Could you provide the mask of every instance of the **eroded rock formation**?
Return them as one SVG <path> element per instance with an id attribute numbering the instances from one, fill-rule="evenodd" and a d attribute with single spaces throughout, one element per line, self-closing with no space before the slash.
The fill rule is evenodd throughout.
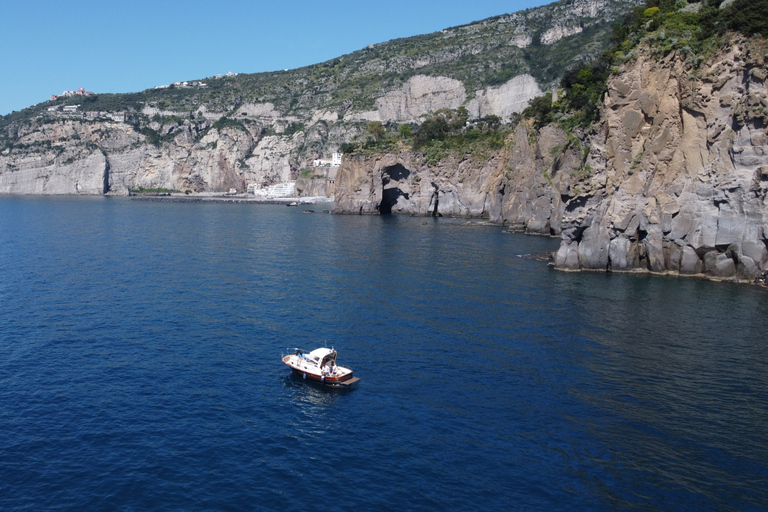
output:
<path id="1" fill-rule="evenodd" d="M 487 217 L 490 205 L 489 194 L 491 177 L 495 175 L 503 162 L 498 155 L 486 161 L 447 159 L 439 165 L 431 166 L 426 163 L 423 156 L 407 151 L 396 154 L 387 154 L 368 157 L 359 156 L 345 159 L 337 174 L 334 213 L 359 213 L 363 214 L 394 213 L 421 215 L 446 215 L 472 217 Z"/>
<path id="2" fill-rule="evenodd" d="M 345 159 L 337 174 L 334 213 L 393 213 L 487 218 L 491 221 L 510 225 L 513 229 L 538 234 L 559 234 L 564 205 L 561 190 L 568 192 L 572 175 L 576 173 L 582 161 L 580 144 L 573 139 L 569 142 L 567 134 L 557 127 L 546 126 L 532 143 L 529 124 L 521 124 L 510 138 L 504 150 L 471 156 L 450 156 L 431 166 L 423 155 L 406 150 L 396 153 L 369 155 L 358 155 Z"/>
<path id="3" fill-rule="evenodd" d="M 753 279 L 768 266 L 768 147 L 765 140 L 768 121 L 768 89 L 766 85 L 766 48 L 763 40 L 736 37 L 699 69 L 679 51 L 663 57 L 646 48 L 610 82 L 598 133 L 590 139 L 592 148 L 586 162 L 592 173 L 581 185 L 581 193 L 567 203 L 563 221 L 563 241 L 554 263 L 562 269 L 641 270 L 687 274 L 705 273 L 714 277 Z"/>

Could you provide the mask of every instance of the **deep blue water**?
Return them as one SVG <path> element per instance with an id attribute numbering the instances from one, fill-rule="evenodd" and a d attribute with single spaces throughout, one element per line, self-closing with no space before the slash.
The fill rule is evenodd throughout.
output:
<path id="1" fill-rule="evenodd" d="M 119 198 L 0 198 L 0 510 L 511 510 L 603 510 L 626 509 L 711 510 L 768 510 L 768 293 L 755 287 L 636 275 L 560 273 L 521 255 L 555 250 L 558 240 L 505 233 L 503 228 L 432 218 L 307 215 L 292 207 L 260 205 L 149 203 Z M 355 390 L 326 390 L 292 378 L 279 358 L 286 348 L 335 346 L 341 363 L 362 379 Z"/>

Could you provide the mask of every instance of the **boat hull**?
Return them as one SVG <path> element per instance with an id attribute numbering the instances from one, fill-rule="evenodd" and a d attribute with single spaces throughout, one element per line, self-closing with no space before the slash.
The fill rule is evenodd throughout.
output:
<path id="1" fill-rule="evenodd" d="M 336 376 L 329 376 L 314 372 L 309 368 L 303 368 L 295 366 L 293 361 L 292 356 L 285 356 L 282 361 L 292 370 L 293 374 L 307 380 L 329 387 L 347 387 L 361 380 L 354 376 L 352 371 L 345 368 L 343 374 Z"/>
<path id="2" fill-rule="evenodd" d="M 306 372 L 292 368 L 293 374 L 306 380 L 329 387 L 347 387 L 359 381 L 360 379 L 350 374 L 340 379 L 335 379 L 325 378 Z"/>

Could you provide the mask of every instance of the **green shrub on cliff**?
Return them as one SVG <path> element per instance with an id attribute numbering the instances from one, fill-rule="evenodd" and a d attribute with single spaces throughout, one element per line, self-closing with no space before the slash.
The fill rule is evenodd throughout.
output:
<path id="1" fill-rule="evenodd" d="M 478 158 L 490 157 L 492 151 L 503 149 L 512 126 L 503 124 L 501 118 L 492 115 L 481 119 L 470 120 L 468 110 L 462 106 L 455 110 L 441 109 L 414 128 L 408 124 L 397 125 L 392 123 L 383 124 L 377 123 L 369 123 L 365 141 L 341 143 L 339 150 L 344 154 L 365 153 L 381 153 L 408 149 L 423 154 L 428 164 L 433 165 L 450 155 L 465 155 L 470 154 Z M 377 133 L 380 138 L 374 138 Z"/>
<path id="2" fill-rule="evenodd" d="M 383 138 L 386 132 L 386 129 L 380 121 L 372 121 L 367 124 L 367 131 L 374 139 L 379 140 Z"/>
<path id="3" fill-rule="evenodd" d="M 217 130 L 222 130 L 226 128 L 231 128 L 240 130 L 248 132 L 241 121 L 224 116 L 217 120 L 211 127 Z"/>
<path id="4" fill-rule="evenodd" d="M 687 0 L 647 0 L 645 7 L 636 7 L 614 26 L 610 41 L 612 46 L 596 59 L 579 65 L 566 71 L 560 82 L 563 93 L 561 100 L 554 103 L 549 93 L 533 100 L 530 105 L 522 114 L 523 118 L 532 119 L 537 129 L 548 123 L 557 122 L 567 129 L 577 126 L 586 127 L 597 119 L 610 74 L 618 69 L 618 65 L 632 56 L 635 48 L 642 40 L 656 55 L 661 56 L 677 51 L 687 56 L 686 62 L 694 68 L 718 45 L 718 37 L 730 30 L 737 31 L 749 36 L 756 34 L 768 37 L 768 0 L 737 0 L 723 9 L 718 8 L 721 0 L 706 0 L 694 9 L 689 9 Z"/>
<path id="5" fill-rule="evenodd" d="M 747 35 L 758 34 L 768 38 L 768 0 L 736 0 L 723 14 L 722 26 L 728 30 L 738 31 Z"/>
<path id="6" fill-rule="evenodd" d="M 129 189 L 130 194 L 139 195 L 146 194 L 144 195 L 159 194 L 165 194 L 180 193 L 180 191 L 175 189 L 159 188 L 145 188 L 141 186 L 135 189 Z"/>
<path id="7" fill-rule="evenodd" d="M 415 130 L 412 146 L 413 150 L 424 154 L 427 162 L 433 165 L 451 154 L 462 155 L 471 154 L 479 158 L 489 157 L 492 151 L 502 149 L 511 130 L 510 126 L 503 124 L 501 118 L 492 115 L 481 119 L 469 121 L 469 113 L 465 107 L 460 107 L 455 110 L 442 109 L 427 119 Z"/>
<path id="8" fill-rule="evenodd" d="M 527 108 L 521 114 L 524 119 L 532 119 L 534 122 L 534 128 L 538 130 L 545 125 L 553 121 L 552 115 L 555 110 L 552 100 L 552 93 L 547 93 L 542 96 L 537 97 L 532 100 Z"/>

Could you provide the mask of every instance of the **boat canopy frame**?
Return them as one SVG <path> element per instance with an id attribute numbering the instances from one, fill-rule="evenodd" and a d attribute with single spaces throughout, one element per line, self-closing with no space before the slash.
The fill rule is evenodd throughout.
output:
<path id="1" fill-rule="evenodd" d="M 338 354 L 333 348 L 320 348 L 307 352 L 298 348 L 294 348 L 295 355 L 302 357 L 313 363 L 317 364 L 320 369 L 324 368 L 328 363 L 332 366 L 336 364 L 336 358 Z"/>
<path id="2" fill-rule="evenodd" d="M 334 366 L 335 364 L 337 353 L 334 351 L 323 357 L 319 365 L 321 369 L 330 363 L 330 366 Z"/>

